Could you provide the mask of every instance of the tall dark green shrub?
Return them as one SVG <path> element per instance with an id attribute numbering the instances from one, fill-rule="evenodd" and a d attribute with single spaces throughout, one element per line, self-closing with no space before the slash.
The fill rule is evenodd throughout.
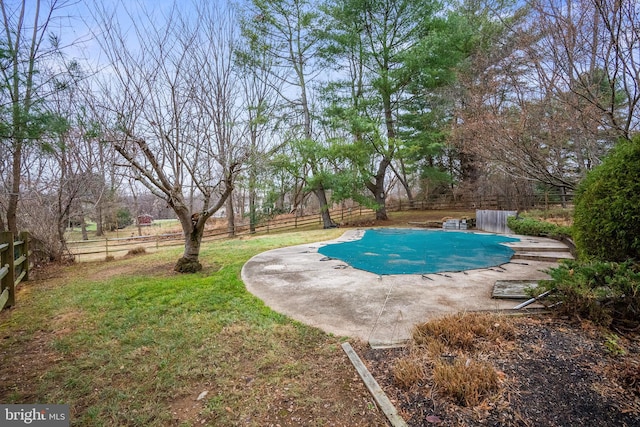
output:
<path id="1" fill-rule="evenodd" d="M 630 259 L 640 260 L 640 134 L 631 141 L 620 142 L 602 164 L 589 173 L 579 188 L 576 199 L 573 234 L 578 252 L 581 258 L 605 261 L 624 261 Z"/>

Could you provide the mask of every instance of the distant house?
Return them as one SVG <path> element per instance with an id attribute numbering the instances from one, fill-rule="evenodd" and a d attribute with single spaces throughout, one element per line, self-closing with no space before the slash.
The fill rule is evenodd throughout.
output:
<path id="1" fill-rule="evenodd" d="M 149 226 L 153 224 L 153 218 L 151 215 L 147 214 L 142 214 L 137 217 L 137 224 L 140 226 Z"/>

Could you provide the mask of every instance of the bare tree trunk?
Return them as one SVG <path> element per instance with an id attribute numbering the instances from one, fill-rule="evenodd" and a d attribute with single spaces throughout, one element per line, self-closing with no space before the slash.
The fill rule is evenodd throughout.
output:
<path id="1" fill-rule="evenodd" d="M 375 193 L 374 198 L 377 206 L 375 211 L 376 215 L 376 220 L 381 220 L 385 221 L 388 220 L 386 209 L 386 195 L 384 187 L 384 179 L 376 179 L 375 186 Z"/>
<path id="2" fill-rule="evenodd" d="M 227 232 L 228 237 L 235 237 L 235 216 L 233 200 L 231 196 L 227 198 L 226 202 Z"/>
<path id="3" fill-rule="evenodd" d="M 561 202 L 561 206 L 564 208 L 568 207 L 567 206 L 567 194 L 566 187 L 562 186 L 560 189 Z"/>
<path id="4" fill-rule="evenodd" d="M 86 221 L 84 215 L 84 211 L 82 211 L 80 212 L 81 216 L 80 219 L 81 223 L 81 227 L 82 239 L 84 241 L 88 240 L 87 226 Z"/>
<path id="5" fill-rule="evenodd" d="M 255 170 L 251 167 L 249 174 L 249 230 L 252 234 L 256 232 L 257 219 L 256 204 L 257 195 L 256 189 L 256 185 Z"/>
<path id="6" fill-rule="evenodd" d="M 376 203 L 379 207 L 376 210 L 376 220 L 381 220 L 385 221 L 389 219 L 386 210 L 386 195 L 383 188 L 378 192 L 377 192 L 375 197 Z"/>
<path id="7" fill-rule="evenodd" d="M 177 200 L 168 202 L 180 221 L 183 232 L 185 245 L 182 257 L 176 263 L 174 267 L 174 271 L 182 273 L 194 273 L 202 269 L 202 265 L 199 261 L 199 253 L 204 230 L 204 226 L 208 217 L 206 212 L 199 212 L 191 214 L 190 210 L 183 201 Z M 182 199 L 179 195 L 174 199 Z"/>
<path id="8" fill-rule="evenodd" d="M 399 160 L 400 166 L 400 170 L 397 170 L 391 163 L 390 166 L 403 187 L 409 203 L 409 205 L 412 209 L 414 206 L 414 197 L 406 171 L 404 161 L 401 157 Z"/>
<path id="9" fill-rule="evenodd" d="M 206 219 L 201 213 L 195 213 L 191 215 L 189 210 L 184 204 L 178 205 L 174 204 L 172 208 L 177 215 L 182 227 L 183 231 L 185 245 L 182 257 L 176 263 L 174 270 L 181 273 L 192 273 L 202 270 L 202 265 L 199 261 L 199 255 Z"/>
<path id="10" fill-rule="evenodd" d="M 96 210 L 96 236 L 99 237 L 104 236 L 103 221 L 103 210 L 101 202 L 97 207 Z"/>

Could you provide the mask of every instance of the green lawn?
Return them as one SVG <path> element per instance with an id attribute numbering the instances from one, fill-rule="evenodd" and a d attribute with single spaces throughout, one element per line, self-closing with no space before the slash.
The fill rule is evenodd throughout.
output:
<path id="1" fill-rule="evenodd" d="M 182 250 L 169 250 L 111 262 L 85 263 L 50 270 L 46 278 L 25 283 L 18 295 L 16 308 L 0 313 L 0 331 L 5 338 L 0 344 L 3 363 L 0 369 L 0 400 L 4 403 L 66 403 L 72 407 L 72 425 L 87 426 L 244 425 L 295 425 L 297 420 L 314 420 L 312 425 L 329 425 L 339 420 L 362 419 L 364 425 L 381 423 L 380 414 L 373 408 L 360 384 L 353 381 L 353 372 L 345 362 L 339 344 L 340 340 L 275 313 L 246 291 L 240 277 L 241 267 L 251 256 L 272 248 L 335 238 L 344 230 L 318 230 L 230 240 L 207 245 L 202 250 L 203 272 L 193 275 L 178 275 L 171 269 Z M 204 391 L 209 393 L 197 403 L 195 397 Z M 20 363 L 22 370 L 10 369 Z"/>

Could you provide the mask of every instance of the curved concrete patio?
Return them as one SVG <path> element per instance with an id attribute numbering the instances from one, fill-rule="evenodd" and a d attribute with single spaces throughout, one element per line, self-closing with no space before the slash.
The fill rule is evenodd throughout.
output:
<path id="1" fill-rule="evenodd" d="M 493 286 L 497 280 L 538 280 L 547 278 L 546 269 L 557 265 L 555 257 L 538 257 L 534 254 L 559 252 L 559 259 L 564 257 L 566 247 L 555 240 L 517 236 L 521 241 L 507 245 L 522 253 L 533 254 L 522 260 L 513 258 L 510 262 L 495 268 L 471 270 L 455 273 L 419 275 L 379 275 L 352 268 L 339 260 L 327 259 L 317 251 L 321 246 L 361 238 L 365 230 L 348 230 L 338 240 L 288 247 L 265 252 L 252 258 L 242 267 L 242 279 L 249 291 L 264 301 L 270 308 L 303 323 L 317 327 L 329 333 L 365 340 L 375 347 L 397 345 L 409 339 L 413 325 L 447 313 L 480 310 L 512 309 L 519 301 L 492 298 Z"/>

